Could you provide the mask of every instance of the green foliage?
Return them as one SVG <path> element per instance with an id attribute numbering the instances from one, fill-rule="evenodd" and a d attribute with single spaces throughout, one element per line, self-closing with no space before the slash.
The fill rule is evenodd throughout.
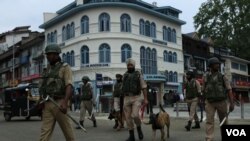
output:
<path id="1" fill-rule="evenodd" d="M 250 0 L 209 0 L 203 3 L 199 9 L 199 11 L 194 17 L 194 25 L 200 37 L 211 37 L 215 44 L 215 46 L 222 47 L 227 47 L 235 51 L 237 55 L 246 59 L 250 60 L 250 35 L 249 37 L 250 31 Z"/>

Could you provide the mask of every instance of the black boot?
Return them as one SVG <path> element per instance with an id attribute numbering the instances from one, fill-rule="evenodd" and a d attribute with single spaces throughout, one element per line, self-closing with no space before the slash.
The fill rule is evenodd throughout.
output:
<path id="1" fill-rule="evenodd" d="M 97 127 L 97 125 L 96 120 L 93 120 L 93 127 Z"/>
<path id="2" fill-rule="evenodd" d="M 125 141 L 135 141 L 134 130 L 129 130 L 129 138 Z"/>
<path id="3" fill-rule="evenodd" d="M 188 123 L 185 127 L 187 131 L 190 131 L 191 126 L 192 122 L 190 121 L 188 121 Z"/>
<path id="4" fill-rule="evenodd" d="M 85 122 L 83 121 L 79 121 L 80 125 L 83 127 L 84 127 L 83 123 Z M 77 129 L 81 129 L 81 127 L 79 125 L 75 128 Z"/>
<path id="5" fill-rule="evenodd" d="M 195 126 L 192 127 L 192 129 L 196 129 L 200 128 L 200 124 L 199 121 L 195 121 Z"/>
<path id="6" fill-rule="evenodd" d="M 115 126 L 114 124 L 113 129 L 116 129 L 118 126 L 118 120 L 115 120 Z"/>
<path id="7" fill-rule="evenodd" d="M 203 122 L 203 114 L 200 119 L 200 122 Z"/>
<path id="8" fill-rule="evenodd" d="M 138 126 L 137 129 L 139 139 L 142 140 L 143 138 L 143 134 L 141 128 L 141 126 Z"/>

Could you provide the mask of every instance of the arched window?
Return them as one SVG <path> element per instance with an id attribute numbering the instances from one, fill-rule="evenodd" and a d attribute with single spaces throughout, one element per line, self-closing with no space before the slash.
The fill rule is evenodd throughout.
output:
<path id="1" fill-rule="evenodd" d="M 165 71 L 166 81 L 167 82 L 169 82 L 169 80 L 168 77 L 169 79 L 169 74 L 167 70 Z"/>
<path id="2" fill-rule="evenodd" d="M 174 72 L 173 75 L 173 82 L 178 82 L 178 77 L 177 72 Z"/>
<path id="3" fill-rule="evenodd" d="M 156 26 L 154 22 L 152 22 L 150 28 L 151 26 L 150 30 L 151 29 L 150 33 L 151 35 L 150 36 L 154 38 L 156 38 Z"/>
<path id="4" fill-rule="evenodd" d="M 54 43 L 54 34 L 55 33 L 51 32 L 50 43 Z"/>
<path id="5" fill-rule="evenodd" d="M 163 26 L 163 40 L 167 41 L 168 39 L 167 29 L 166 26 Z"/>
<path id="6" fill-rule="evenodd" d="M 62 31 L 62 41 L 65 41 L 67 37 L 66 28 L 67 27 L 63 26 Z"/>
<path id="7" fill-rule="evenodd" d="M 99 17 L 99 31 L 102 31 L 100 32 L 105 31 L 110 31 L 110 16 L 106 13 L 102 13 Z"/>
<path id="8" fill-rule="evenodd" d="M 151 66 L 152 62 L 152 58 L 150 57 L 152 57 L 151 53 L 151 49 L 148 47 L 146 50 L 146 60 L 145 58 L 146 62 L 146 67 L 145 74 L 150 74 L 150 68 L 152 65 Z"/>
<path id="9" fill-rule="evenodd" d="M 83 46 L 81 49 L 81 63 L 84 64 L 89 64 L 89 48 L 87 46 Z"/>
<path id="10" fill-rule="evenodd" d="M 53 42 L 56 43 L 57 43 L 57 30 L 55 30 L 54 33 L 54 38 Z"/>
<path id="11" fill-rule="evenodd" d="M 145 26 L 145 36 L 146 36 L 150 37 L 150 29 L 151 31 L 150 26 L 150 22 L 148 21 L 146 21 Z"/>
<path id="12" fill-rule="evenodd" d="M 131 20 L 129 15 L 127 14 L 123 14 L 120 19 L 121 28 L 121 32 L 131 32 Z"/>
<path id="13" fill-rule="evenodd" d="M 74 51 L 72 50 L 70 54 L 70 64 L 71 66 L 75 66 L 75 56 L 74 58 L 75 54 L 74 56 Z"/>
<path id="14" fill-rule="evenodd" d="M 151 66 L 152 68 L 151 71 L 152 69 L 151 73 L 153 74 L 157 74 L 157 54 L 156 49 L 152 49 L 152 66 Z"/>
<path id="15" fill-rule="evenodd" d="M 171 38 L 172 40 L 171 35 L 172 37 L 171 32 L 171 28 L 169 26 L 167 32 L 168 41 L 171 42 Z"/>
<path id="16" fill-rule="evenodd" d="M 110 53 L 110 49 L 109 45 L 104 43 L 105 44 L 102 44 L 99 48 L 99 62 L 102 63 L 110 63 L 111 58 Z"/>
<path id="17" fill-rule="evenodd" d="M 65 53 L 63 53 L 62 58 L 63 62 L 67 62 L 67 57 Z"/>
<path id="18" fill-rule="evenodd" d="M 143 19 L 140 19 L 139 23 L 140 25 L 140 33 L 141 35 L 145 35 L 145 24 Z"/>
<path id="19" fill-rule="evenodd" d="M 126 44 L 123 44 L 121 48 L 121 62 L 127 62 L 125 61 L 129 58 L 131 58 L 131 51 L 132 53 L 130 45 Z"/>
<path id="20" fill-rule="evenodd" d="M 72 22 L 70 28 L 70 38 L 76 37 L 75 36 L 75 26 L 74 22 Z"/>
<path id="21" fill-rule="evenodd" d="M 169 73 L 169 79 L 168 77 L 169 81 L 169 82 L 173 82 L 173 72 L 171 70 Z"/>
<path id="22" fill-rule="evenodd" d="M 173 56 L 173 63 L 177 63 L 177 55 L 175 51 L 172 56 Z"/>
<path id="23" fill-rule="evenodd" d="M 51 36 L 49 32 L 47 35 L 47 44 L 50 44 L 51 42 Z"/>
<path id="24" fill-rule="evenodd" d="M 71 65 L 70 62 L 71 57 L 69 52 L 67 52 L 66 57 L 66 62 L 70 65 Z"/>
<path id="25" fill-rule="evenodd" d="M 66 40 L 69 39 L 70 39 L 70 35 L 71 27 L 68 23 L 66 30 Z"/>
<path id="26" fill-rule="evenodd" d="M 172 42 L 176 43 L 176 30 L 174 28 L 172 31 Z"/>
<path id="27" fill-rule="evenodd" d="M 81 19 L 81 34 L 89 33 L 89 18 L 87 16 L 83 16 Z"/>
<path id="28" fill-rule="evenodd" d="M 164 62 L 167 62 L 168 60 L 168 52 L 165 50 L 164 49 L 163 56 Z"/>
<path id="29" fill-rule="evenodd" d="M 140 61 L 142 72 L 145 73 L 146 67 L 146 51 L 144 46 L 143 45 L 140 49 Z"/>
<path id="30" fill-rule="evenodd" d="M 173 62 L 172 52 L 170 51 L 168 54 L 168 60 L 169 62 Z"/>

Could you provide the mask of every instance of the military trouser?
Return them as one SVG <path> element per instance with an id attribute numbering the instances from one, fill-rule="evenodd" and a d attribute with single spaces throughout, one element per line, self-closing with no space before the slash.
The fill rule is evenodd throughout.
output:
<path id="1" fill-rule="evenodd" d="M 188 99 L 187 102 L 189 108 L 190 106 L 189 120 L 190 121 L 191 121 L 192 123 L 193 119 L 197 122 L 199 121 L 199 118 L 198 118 L 196 109 L 198 104 L 198 97 L 196 97 L 192 99 Z"/>
<path id="2" fill-rule="evenodd" d="M 66 139 L 66 141 L 75 141 L 75 135 L 74 135 L 72 126 L 71 126 L 69 118 L 65 115 L 67 114 L 62 113 L 58 107 L 54 105 L 51 101 L 47 101 L 46 103 L 45 101 L 42 117 L 42 125 L 41 130 L 40 141 L 48 141 L 50 138 L 54 129 L 56 121 L 57 121 L 62 130 L 64 135 Z M 64 99 L 57 99 L 59 100 L 54 100 L 59 104 Z"/>
<path id="3" fill-rule="evenodd" d="M 120 111 L 121 110 L 120 107 L 121 109 L 120 104 L 120 97 L 114 97 L 114 110 L 116 111 Z"/>
<path id="4" fill-rule="evenodd" d="M 213 102 L 211 103 L 206 100 L 205 103 L 206 119 L 207 117 L 206 122 L 206 141 L 213 141 L 214 137 L 214 123 L 215 113 L 217 110 L 218 117 L 219 115 L 219 119 L 220 123 L 222 121 L 225 116 L 226 118 L 227 112 L 227 104 L 226 100 L 221 101 L 217 102 Z M 226 122 L 223 124 L 227 124 L 227 119 Z"/>
<path id="5" fill-rule="evenodd" d="M 124 99 L 124 109 L 126 120 L 127 125 L 129 130 L 133 130 L 134 128 L 133 119 L 134 121 L 136 125 L 136 126 L 140 126 L 141 125 L 141 121 L 139 116 L 139 112 L 141 105 L 142 101 L 142 97 L 139 95 L 135 96 L 125 96 Z"/>
<path id="6" fill-rule="evenodd" d="M 91 115 L 91 118 L 94 122 L 96 120 L 94 114 L 92 114 L 93 110 L 92 112 L 93 108 L 93 104 L 92 100 L 82 100 L 80 106 L 80 121 L 84 121 L 86 113 L 87 110 L 89 114 L 90 117 Z"/>

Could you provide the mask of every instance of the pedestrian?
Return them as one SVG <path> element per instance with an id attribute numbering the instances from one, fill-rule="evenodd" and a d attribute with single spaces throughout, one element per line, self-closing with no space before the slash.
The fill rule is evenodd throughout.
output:
<path id="1" fill-rule="evenodd" d="M 127 66 L 127 71 L 124 75 L 122 89 L 124 96 L 124 110 L 127 124 L 129 132 L 129 138 L 125 141 L 135 141 L 134 130 L 134 123 L 136 124 L 138 135 L 140 140 L 144 139 L 143 138 L 143 135 L 141 127 L 141 121 L 139 116 L 139 112 L 142 102 L 146 105 L 148 103 L 147 96 L 147 86 L 140 71 L 135 70 L 135 62 L 133 59 L 129 58 L 126 62 Z M 141 96 L 141 91 L 143 91 L 144 100 Z"/>
<path id="2" fill-rule="evenodd" d="M 168 97 L 167 99 L 168 96 L 167 95 L 169 94 L 165 93 L 163 97 L 165 107 L 166 106 L 168 105 Z"/>
<path id="3" fill-rule="evenodd" d="M 147 82 L 147 97 L 148 101 L 147 108 L 147 114 L 150 114 L 148 113 L 152 114 L 153 112 L 153 97 L 155 92 L 154 88 L 153 90 L 152 87 L 151 87 L 149 82 Z"/>
<path id="4" fill-rule="evenodd" d="M 200 128 L 199 118 L 198 118 L 196 109 L 198 104 L 199 98 L 199 97 L 201 94 L 201 86 L 198 80 L 195 79 L 195 75 L 193 71 L 188 71 L 186 75 L 186 79 L 187 78 L 185 83 L 186 101 L 189 108 L 189 118 L 188 123 L 185 127 L 187 131 L 190 131 L 191 127 L 192 121 L 195 120 L 195 126 L 191 128 L 194 128 L 192 129 Z"/>
<path id="5" fill-rule="evenodd" d="M 123 112 L 123 104 L 122 87 L 122 80 L 123 76 L 120 74 L 116 74 L 116 82 L 114 86 L 113 96 L 114 102 L 114 113 L 115 111 L 114 115 L 117 115 L 117 116 L 115 116 L 115 124 L 113 128 L 119 130 L 122 128 L 124 128 L 124 120 L 125 120 L 123 116 L 124 115 Z M 118 116 L 119 116 L 120 117 L 116 117 Z"/>
<path id="6" fill-rule="evenodd" d="M 61 62 L 61 59 L 59 55 L 61 51 L 60 47 L 56 44 L 49 44 L 51 45 L 47 45 L 45 49 L 46 57 L 49 63 L 47 67 L 47 70 L 43 73 L 40 87 L 39 88 L 39 92 L 41 97 L 44 98 L 48 96 L 49 96 L 55 100 L 60 106 L 61 107 L 58 107 L 53 103 L 49 100 L 45 102 L 43 110 L 42 123 L 41 130 L 40 141 L 48 141 L 50 138 L 54 129 L 56 121 L 57 121 L 60 126 L 62 131 L 63 131 L 66 141 L 73 141 L 75 140 L 75 136 L 73 132 L 73 129 L 69 120 L 69 119 L 66 114 L 67 113 L 68 103 L 70 98 L 72 94 L 72 72 L 69 65 L 66 63 Z"/>
<path id="7" fill-rule="evenodd" d="M 220 65 L 220 61 L 217 57 L 213 57 L 208 60 L 208 67 L 210 68 L 210 72 L 205 75 L 203 79 L 204 89 L 205 104 L 206 118 L 206 138 L 205 136 L 206 141 L 212 141 L 214 138 L 214 122 L 215 114 L 216 110 L 219 117 L 219 121 L 222 122 L 222 121 L 227 115 L 228 111 L 227 98 L 229 99 L 229 110 L 231 113 L 234 109 L 234 104 L 232 90 L 230 83 L 226 76 L 219 72 Z M 227 124 L 227 119 L 225 123 L 223 124 Z"/>
<path id="8" fill-rule="evenodd" d="M 86 109 L 87 110 L 91 120 L 93 121 L 93 127 L 97 127 L 97 125 L 94 113 L 93 112 L 93 107 L 95 106 L 95 102 L 93 98 L 93 90 L 90 82 L 89 82 L 90 80 L 88 76 L 83 76 L 82 78 L 83 86 L 82 84 L 81 88 L 80 101 L 81 99 L 80 106 L 80 118 L 79 122 L 84 128 L 84 121 L 86 113 Z M 78 127 L 75 128 L 77 129 L 81 129 L 79 125 Z"/>
<path id="9" fill-rule="evenodd" d="M 199 97 L 198 106 L 200 110 L 200 122 L 203 122 L 203 113 L 205 109 L 205 99 L 203 94 L 201 92 L 201 95 Z"/>

